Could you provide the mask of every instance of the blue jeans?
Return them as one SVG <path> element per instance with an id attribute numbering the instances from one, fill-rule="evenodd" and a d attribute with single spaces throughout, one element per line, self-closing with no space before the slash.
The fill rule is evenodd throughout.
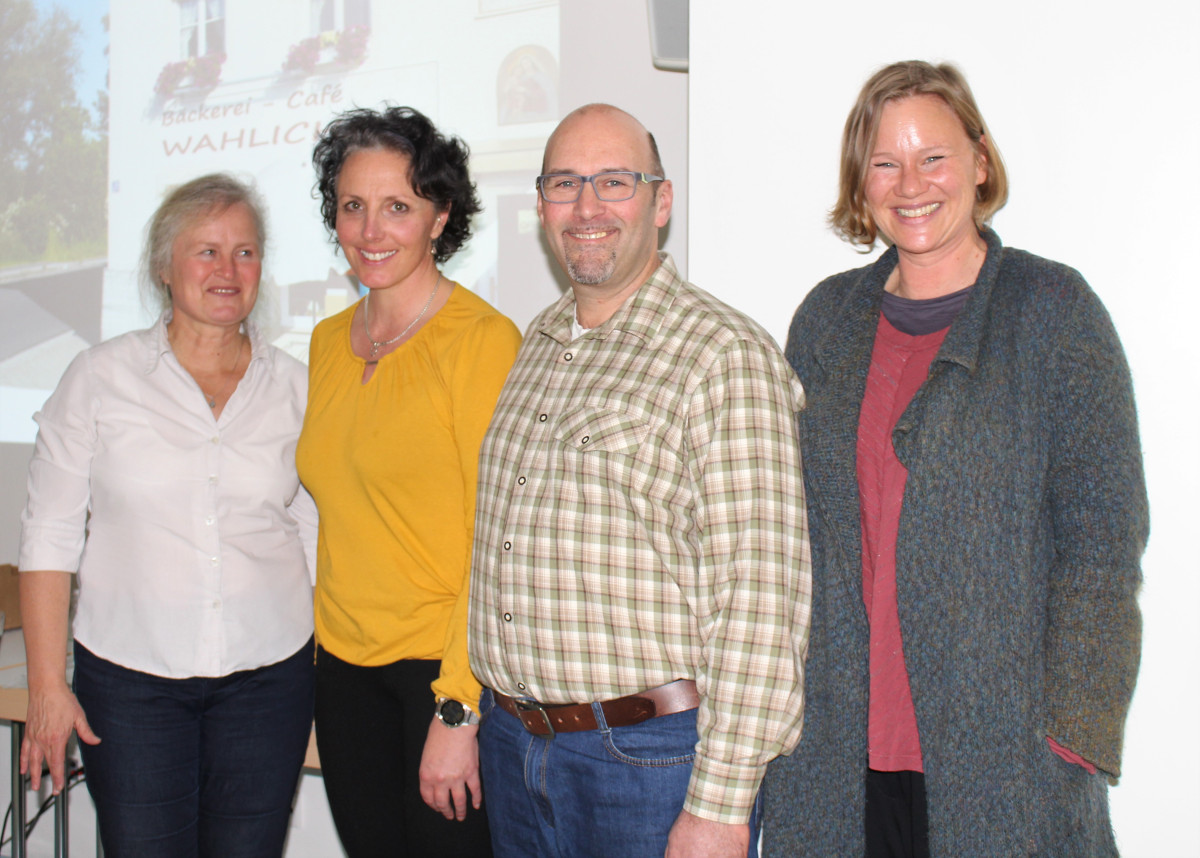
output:
<path id="1" fill-rule="evenodd" d="M 102 740 L 98 746 L 80 745 L 88 788 L 95 804 L 105 858 L 279 858 L 283 850 L 292 803 L 311 728 L 313 701 L 313 646 L 311 642 L 283 662 L 218 678 L 169 679 L 131 670 L 102 659 L 75 642 L 75 692 L 93 730 Z"/>
<path id="2" fill-rule="evenodd" d="M 697 734 L 695 710 L 658 717 L 634 726 L 608 728 L 599 704 L 592 704 L 600 729 L 541 737 L 528 733 L 517 718 L 495 705 L 491 692 L 485 689 L 481 704 L 483 718 L 479 734 L 480 760 L 495 857 L 505 858 L 663 858 L 670 829 L 682 809 L 692 769 Z M 759 809 L 757 802 L 751 824 L 751 856 L 756 856 Z"/>

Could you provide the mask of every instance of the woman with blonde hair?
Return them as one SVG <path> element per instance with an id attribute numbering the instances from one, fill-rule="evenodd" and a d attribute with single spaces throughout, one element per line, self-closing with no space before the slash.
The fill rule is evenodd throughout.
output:
<path id="1" fill-rule="evenodd" d="M 99 344 L 77 356 L 36 418 L 39 426 L 22 525 L 20 588 L 28 664 L 29 712 L 20 765 L 37 790 L 45 762 L 56 793 L 63 789 L 65 745 L 73 729 L 77 733 L 105 853 L 109 858 L 276 857 L 282 853 L 293 798 L 311 729 L 314 682 L 310 575 L 316 539 L 316 508 L 299 483 L 293 459 L 305 403 L 306 377 L 303 365 L 269 344 L 250 316 L 258 295 L 265 235 L 263 208 L 252 188 L 222 173 L 192 180 L 169 193 L 150 221 L 143 262 L 144 283 L 163 304 L 157 324 Z M 74 627 L 74 692 L 65 681 L 71 576 L 79 582 Z"/>
<path id="2" fill-rule="evenodd" d="M 890 64 L 867 81 L 844 127 L 839 198 L 830 218 L 836 232 L 865 249 L 882 237 L 890 249 L 871 265 L 828 278 L 806 296 L 791 325 L 786 352 L 807 393 L 800 429 L 813 551 L 814 595 L 803 739 L 794 755 L 775 761 L 768 779 L 765 854 L 775 856 L 1115 856 L 1105 790 L 1120 774 L 1122 734 L 1140 655 L 1139 567 L 1149 522 L 1130 373 L 1108 314 L 1076 270 L 1003 245 L 988 223 L 1008 197 L 1005 167 L 965 80 L 954 67 L 914 61 Z"/>

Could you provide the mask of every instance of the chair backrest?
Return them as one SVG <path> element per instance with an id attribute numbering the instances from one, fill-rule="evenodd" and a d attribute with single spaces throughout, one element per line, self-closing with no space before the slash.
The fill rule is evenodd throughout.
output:
<path id="1" fill-rule="evenodd" d="M 19 595 L 19 574 L 15 565 L 11 564 L 0 564 L 0 611 L 4 611 L 4 629 L 16 628 L 21 626 L 21 613 Z"/>

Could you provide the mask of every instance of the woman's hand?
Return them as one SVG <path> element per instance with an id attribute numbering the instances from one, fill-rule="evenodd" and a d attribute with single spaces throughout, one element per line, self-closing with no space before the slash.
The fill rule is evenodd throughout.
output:
<path id="1" fill-rule="evenodd" d="M 94 745 L 102 741 L 93 732 L 79 703 L 65 684 L 50 691 L 35 692 L 31 690 L 27 712 L 25 733 L 20 752 L 20 772 L 29 775 L 32 789 L 37 790 L 40 786 L 43 762 L 48 765 L 52 783 L 53 794 L 59 795 L 64 787 L 65 779 L 64 771 L 66 746 L 73 729 L 82 741 Z"/>
<path id="2" fill-rule="evenodd" d="M 19 579 L 29 693 L 25 734 L 20 753 L 20 772 L 30 776 L 32 789 L 40 788 L 43 761 L 49 766 L 54 794 L 59 794 L 63 788 L 66 744 L 73 728 L 83 742 L 94 745 L 101 741 L 91 729 L 80 705 L 66 684 L 66 646 L 68 639 L 68 614 L 72 574 L 64 571 L 21 571 Z"/>
<path id="3" fill-rule="evenodd" d="M 435 716 L 430 725 L 420 765 L 420 792 L 424 801 L 448 819 L 464 820 L 467 812 L 467 793 L 469 790 L 473 807 L 477 810 L 481 807 L 482 795 L 478 761 L 477 726 L 467 725 L 448 727 Z"/>

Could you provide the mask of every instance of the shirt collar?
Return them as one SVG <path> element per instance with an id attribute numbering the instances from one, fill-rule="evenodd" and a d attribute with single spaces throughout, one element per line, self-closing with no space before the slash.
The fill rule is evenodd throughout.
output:
<path id="1" fill-rule="evenodd" d="M 645 340 L 652 340 L 661 327 L 683 283 L 670 253 L 660 251 L 658 255 L 660 263 L 650 277 L 603 323 L 587 331 L 584 337 L 604 339 L 614 332 L 627 333 Z M 563 344 L 572 339 L 572 324 L 575 318 L 575 298 L 571 290 L 547 314 L 538 331 Z"/>

